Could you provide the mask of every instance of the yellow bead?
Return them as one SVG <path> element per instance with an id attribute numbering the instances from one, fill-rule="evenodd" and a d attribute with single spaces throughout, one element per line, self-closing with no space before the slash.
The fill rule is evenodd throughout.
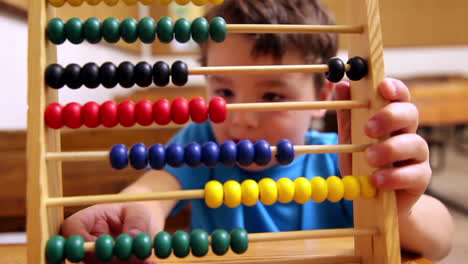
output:
<path id="1" fill-rule="evenodd" d="M 99 4 L 101 0 L 86 0 L 86 2 L 90 5 L 94 5 L 92 6 L 97 5 Z"/>
<path id="2" fill-rule="evenodd" d="M 372 184 L 369 176 L 359 176 L 360 186 L 361 193 L 361 197 L 365 199 L 370 199 L 376 196 L 376 189 Z"/>
<path id="3" fill-rule="evenodd" d="M 49 0 L 48 3 L 55 7 L 60 7 L 64 5 L 65 1 L 66 0 Z"/>
<path id="4" fill-rule="evenodd" d="M 270 205 L 274 204 L 277 200 L 278 195 L 278 191 L 277 186 L 275 181 L 270 178 L 264 178 L 258 183 L 259 187 L 260 199 L 262 203 L 266 205 Z"/>
<path id="5" fill-rule="evenodd" d="M 179 5 L 185 5 L 189 3 L 191 1 L 189 0 L 175 0 L 175 2 Z"/>
<path id="6" fill-rule="evenodd" d="M 142 4 L 146 5 L 150 5 L 153 1 L 154 0 L 139 0 Z"/>
<path id="7" fill-rule="evenodd" d="M 123 2 L 127 5 L 133 5 L 137 3 L 139 1 L 137 0 L 123 0 Z"/>
<path id="8" fill-rule="evenodd" d="M 294 200 L 298 203 L 303 204 L 309 201 L 311 196 L 311 185 L 310 181 L 306 178 L 302 177 L 298 177 L 294 182 L 295 190 L 294 196 Z"/>
<path id="9" fill-rule="evenodd" d="M 119 0 L 103 0 L 105 4 L 109 6 L 113 6 L 117 4 Z"/>
<path id="10" fill-rule="evenodd" d="M 210 3 L 214 5 L 218 5 L 224 2 L 224 0 L 209 0 Z"/>
<path id="11" fill-rule="evenodd" d="M 278 195 L 278 200 L 282 203 L 288 203 L 292 201 L 294 197 L 295 191 L 295 186 L 292 180 L 288 178 L 282 178 L 277 181 Z"/>
<path id="12" fill-rule="evenodd" d="M 173 1 L 171 0 L 158 0 L 159 3 L 163 5 L 168 5 Z"/>
<path id="13" fill-rule="evenodd" d="M 259 198 L 259 188 L 258 184 L 254 180 L 248 179 L 244 181 L 243 181 L 241 185 L 242 195 L 242 203 L 247 206 L 252 206 L 256 204 L 258 202 Z"/>
<path id="14" fill-rule="evenodd" d="M 344 198 L 348 200 L 354 200 L 359 198 L 360 194 L 360 185 L 359 181 L 356 177 L 350 176 L 345 176 L 342 180 L 344 187 Z"/>
<path id="15" fill-rule="evenodd" d="M 343 199 L 344 191 L 344 186 L 341 179 L 339 177 L 335 176 L 331 176 L 325 181 L 327 181 L 328 189 L 328 194 L 327 199 L 332 202 L 337 202 Z"/>
<path id="16" fill-rule="evenodd" d="M 220 207 L 223 203 L 224 193 L 223 189 L 223 185 L 218 181 L 213 180 L 208 182 L 205 186 L 205 201 L 208 207 L 212 208 L 216 208 Z"/>
<path id="17" fill-rule="evenodd" d="M 316 202 L 324 202 L 328 195 L 328 188 L 327 183 L 323 178 L 319 177 L 316 177 L 311 180 L 311 199 Z"/>
<path id="18" fill-rule="evenodd" d="M 230 180 L 224 183 L 224 201 L 225 205 L 231 208 L 234 208 L 240 205 L 242 197 L 241 185 L 237 182 L 233 180 Z"/>
<path id="19" fill-rule="evenodd" d="M 206 4 L 207 0 L 192 0 L 192 3 L 197 6 L 202 6 Z"/>
<path id="20" fill-rule="evenodd" d="M 72 6 L 80 6 L 83 2 L 83 0 L 67 0 L 68 3 Z"/>

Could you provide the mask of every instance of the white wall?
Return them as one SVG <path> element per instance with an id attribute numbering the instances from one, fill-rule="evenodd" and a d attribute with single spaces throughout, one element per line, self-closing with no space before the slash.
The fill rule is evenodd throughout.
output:
<path id="1" fill-rule="evenodd" d="M 26 102 L 27 78 L 27 21 L 10 15 L 0 10 L 0 31 L 4 37 L 0 42 L 0 129 L 26 129 L 26 112 L 27 106 Z M 468 46 L 462 47 L 428 48 L 396 49 L 389 49 L 385 51 L 385 57 L 386 71 L 388 76 L 404 78 L 415 75 L 448 74 L 461 74 L 468 75 Z M 163 60 L 171 63 L 176 59 L 182 59 L 192 65 L 196 64 L 193 58 L 156 58 L 148 55 L 138 56 L 131 56 L 120 52 L 116 49 L 105 45 L 74 45 L 67 43 L 58 47 L 58 61 L 63 65 L 74 63 L 82 64 L 93 61 L 99 64 L 108 61 L 118 63 L 127 60 L 134 62 L 143 61 L 153 62 L 159 60 Z M 92 90 L 84 88 L 76 90 L 62 89 L 60 93 L 60 103 L 75 101 L 82 103 L 91 99 L 99 103 L 111 98 L 116 93 L 129 93 L 132 89 L 117 88 L 109 90 L 102 88 Z M 201 82 L 201 78 L 191 78 L 192 81 Z M 346 58 L 346 53 L 341 52 L 339 57 Z M 148 50 L 145 54 L 149 54 Z"/>

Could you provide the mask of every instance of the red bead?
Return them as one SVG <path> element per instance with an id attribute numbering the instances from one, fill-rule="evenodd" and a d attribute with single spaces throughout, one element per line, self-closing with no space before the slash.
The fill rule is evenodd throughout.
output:
<path id="1" fill-rule="evenodd" d="M 193 122 L 198 123 L 202 123 L 208 120 L 208 108 L 205 101 L 202 97 L 196 97 L 190 101 L 189 106 L 190 112 L 190 116 Z"/>
<path id="2" fill-rule="evenodd" d="M 99 111 L 100 107 L 98 103 L 92 101 L 87 103 L 82 107 L 81 112 L 82 118 L 85 126 L 89 128 L 95 128 L 99 126 L 101 124 L 99 115 Z"/>
<path id="3" fill-rule="evenodd" d="M 64 124 L 68 127 L 74 129 L 81 127 L 83 125 L 83 121 L 81 115 L 81 105 L 75 102 L 73 102 L 68 104 L 63 108 L 62 117 Z"/>
<path id="4" fill-rule="evenodd" d="M 158 99 L 153 106 L 153 118 L 158 125 L 166 125 L 170 123 L 171 119 L 171 107 L 170 102 L 166 99 Z"/>
<path id="5" fill-rule="evenodd" d="M 135 105 L 132 101 L 128 100 L 125 100 L 118 105 L 118 117 L 120 124 L 124 127 L 129 127 L 134 126 L 136 122 L 135 115 Z"/>
<path id="6" fill-rule="evenodd" d="M 118 117 L 118 104 L 113 101 L 106 101 L 101 105 L 99 113 L 100 113 L 100 118 L 102 123 L 104 127 L 110 128 L 115 127 L 118 123 L 119 122 Z"/>
<path id="7" fill-rule="evenodd" d="M 174 123 L 179 124 L 184 124 L 188 122 L 189 120 L 189 105 L 188 101 L 184 98 L 177 98 L 172 102 L 171 107 L 171 118 Z"/>
<path id="8" fill-rule="evenodd" d="M 227 117 L 227 113 L 226 102 L 222 97 L 215 97 L 210 101 L 209 108 L 209 112 L 210 120 L 214 123 L 221 123 L 225 121 Z"/>
<path id="9" fill-rule="evenodd" d="M 135 109 L 135 114 L 136 120 L 140 125 L 144 126 L 148 126 L 152 124 L 153 122 L 153 105 L 150 100 L 145 99 L 136 104 Z"/>
<path id="10" fill-rule="evenodd" d="M 58 129 L 63 127 L 64 125 L 62 119 L 62 106 L 58 103 L 52 103 L 47 106 L 45 113 L 45 122 L 47 126 L 54 129 Z"/>

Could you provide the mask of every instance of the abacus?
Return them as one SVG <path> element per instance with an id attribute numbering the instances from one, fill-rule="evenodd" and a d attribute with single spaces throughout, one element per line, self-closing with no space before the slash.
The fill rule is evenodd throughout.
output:
<path id="1" fill-rule="evenodd" d="M 377 86 L 384 77 L 383 55 L 378 0 L 360 0 L 346 1 L 351 14 L 348 25 L 327 26 L 319 25 L 227 25 L 221 17 L 209 22 L 202 18 L 191 21 L 182 18 L 175 23 L 166 17 L 156 22 L 148 17 L 138 21 L 127 19 L 121 22 L 110 18 L 101 23 L 98 19 L 89 19 L 84 23 L 77 18 L 65 22 L 55 17 L 55 9 L 65 4 L 65 0 L 29 1 L 28 156 L 28 263 L 61 263 L 66 259 L 72 262 L 81 262 L 86 251 L 95 251 L 98 260 L 107 261 L 114 257 L 125 260 L 134 255 L 142 259 L 150 257 L 153 251 L 157 258 L 166 258 L 172 253 L 181 259 L 191 253 L 197 257 L 205 256 L 210 248 L 215 255 L 223 256 L 229 249 L 240 255 L 248 249 L 248 243 L 271 241 L 341 237 L 355 237 L 354 257 L 335 256 L 326 263 L 401 263 L 395 196 L 393 192 L 376 191 L 370 183 L 368 175 L 373 171 L 365 161 L 362 153 L 372 140 L 363 135 L 361 129 L 371 113 L 385 103 L 378 95 Z M 260 202 L 268 205 L 277 202 L 338 201 L 342 199 L 354 200 L 354 229 L 319 230 L 248 234 L 243 229 L 217 230 L 210 235 L 202 230 L 195 230 L 190 234 L 181 230 L 174 233 L 140 234 L 134 238 L 124 234 L 115 239 L 107 235 L 102 236 L 95 242 L 85 242 L 82 237 L 72 236 L 66 239 L 58 235 L 64 206 L 133 201 L 155 200 L 160 199 L 205 199 L 207 205 L 214 208 L 224 205 L 235 207 L 241 204 L 248 206 Z M 229 111 L 307 110 L 305 109 L 351 109 L 352 123 L 352 144 L 331 146 L 294 146 L 286 139 L 273 146 L 265 141 L 252 142 L 245 140 L 237 144 L 208 142 L 202 146 L 197 144 L 164 146 L 158 143 L 148 148 L 142 144 L 135 144 L 129 151 L 127 146 L 117 144 L 109 151 L 83 152 L 60 152 L 60 129 L 64 126 L 75 129 L 84 125 L 92 129 L 101 125 L 106 127 L 159 124 L 195 122 L 223 122 Z M 190 67 L 179 61 L 170 66 L 166 62 L 132 64 L 125 61 L 117 65 L 110 63 L 101 66 L 91 63 L 82 66 L 71 64 L 65 67 L 57 64 L 55 45 L 68 41 L 76 45 L 82 42 L 97 43 L 103 39 L 111 44 L 118 41 L 151 43 L 157 40 L 167 43 L 175 40 L 185 44 L 191 38 L 200 44 L 210 38 L 217 42 L 223 41 L 227 34 L 248 33 L 320 33 L 325 32 L 351 34 L 348 51 L 351 58 L 346 64 L 336 58 L 323 65 L 269 66 L 259 67 Z M 231 180 L 223 184 L 215 181 L 208 182 L 203 190 L 178 191 L 143 194 L 118 194 L 74 197 L 62 197 L 61 162 L 97 160 L 110 160 L 111 166 L 117 169 L 125 168 L 129 164 L 136 169 L 144 169 L 149 165 L 154 169 L 161 169 L 164 165 L 215 166 L 218 162 L 230 167 L 237 162 L 242 165 L 268 163 L 274 156 L 280 164 L 287 164 L 293 160 L 296 153 L 353 152 L 352 176 L 307 179 L 299 178 L 294 181 L 284 178 L 276 182 L 269 178 L 258 182 L 250 180 L 240 183 Z M 227 104 L 220 98 L 215 98 L 207 104 L 201 97 L 190 101 L 180 98 L 171 103 L 163 99 L 154 103 L 144 100 L 136 104 L 128 101 L 118 104 L 109 100 L 101 105 L 91 101 L 83 106 L 73 102 L 63 107 L 57 103 L 58 89 L 65 86 L 75 90 L 83 86 L 92 89 L 102 85 L 108 89 L 119 84 L 124 87 L 157 85 L 164 86 L 171 80 L 176 85 L 186 85 L 189 75 L 204 75 L 214 73 L 230 74 L 236 72 L 326 72 L 329 81 L 338 82 L 346 74 L 352 82 L 352 99 L 347 101 L 234 104 Z M 89 5 L 106 4 L 113 7 L 119 0 L 85 0 Z M 69 5 L 76 6 L 83 4 L 84 0 L 66 0 Z M 191 0 L 196 5 L 204 5 L 207 0 Z M 127 5 L 136 4 L 138 0 L 123 0 Z M 187 4 L 190 0 L 176 0 L 176 4 Z M 222 4 L 223 0 L 209 0 L 213 4 Z M 168 4 L 172 0 L 159 0 L 159 4 Z M 141 4 L 150 4 L 152 0 L 140 0 Z M 319 259 L 308 259 L 309 263 L 319 263 Z"/>

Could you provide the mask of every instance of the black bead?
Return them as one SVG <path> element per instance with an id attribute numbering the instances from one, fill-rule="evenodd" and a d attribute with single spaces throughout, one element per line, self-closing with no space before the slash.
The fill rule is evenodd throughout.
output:
<path id="1" fill-rule="evenodd" d="M 117 68 L 114 64 L 110 62 L 105 62 L 107 63 L 102 64 L 99 70 L 99 80 L 102 85 L 107 88 L 113 88 L 117 85 L 118 81 L 117 76 Z"/>
<path id="2" fill-rule="evenodd" d="M 99 66 L 95 63 L 88 63 L 83 66 L 83 67 L 80 74 L 81 74 L 81 79 L 84 85 L 89 88 L 96 88 L 98 87 L 100 83 L 99 78 Z"/>
<path id="3" fill-rule="evenodd" d="M 80 77 L 81 68 L 79 65 L 75 64 L 70 64 L 66 66 L 66 67 L 63 75 L 64 81 L 67 86 L 72 89 L 77 89 L 81 87 L 82 85 L 82 81 Z"/>
<path id="4" fill-rule="evenodd" d="M 363 77 L 367 75 L 368 69 L 367 63 L 363 58 L 359 57 L 352 57 L 354 58 L 350 58 L 346 63 L 350 65 L 350 69 L 346 74 L 349 79 L 355 81 L 361 80 Z"/>
<path id="5" fill-rule="evenodd" d="M 344 76 L 345 72 L 345 65 L 341 59 L 334 57 L 336 58 L 331 58 L 328 62 L 329 72 L 326 73 L 326 76 L 329 81 L 335 83 L 341 81 Z"/>
<path id="6" fill-rule="evenodd" d="M 129 88 L 133 86 L 135 84 L 134 73 L 134 66 L 132 63 L 128 62 L 122 62 L 118 67 L 117 71 L 117 75 L 118 81 L 121 86 L 125 88 Z"/>
<path id="7" fill-rule="evenodd" d="M 184 86 L 188 81 L 188 68 L 187 64 L 181 61 L 177 61 L 172 64 L 171 70 L 172 82 L 172 83 L 177 86 Z"/>
<path id="8" fill-rule="evenodd" d="M 153 78 L 154 84 L 158 86 L 163 86 L 161 87 L 168 85 L 170 80 L 170 68 L 168 64 L 164 62 L 160 61 L 159 61 L 154 64 L 153 69 Z"/>
<path id="9" fill-rule="evenodd" d="M 153 80 L 152 81 L 153 76 L 152 75 L 152 67 L 149 63 L 145 62 L 140 62 L 135 66 L 134 73 L 134 78 L 137 85 L 141 87 L 147 87 L 151 85 Z"/>
<path id="10" fill-rule="evenodd" d="M 65 85 L 63 77 L 64 73 L 64 69 L 61 65 L 57 64 L 52 64 L 47 67 L 47 68 L 45 72 L 45 79 L 46 83 L 49 87 L 57 89 L 61 88 Z"/>

